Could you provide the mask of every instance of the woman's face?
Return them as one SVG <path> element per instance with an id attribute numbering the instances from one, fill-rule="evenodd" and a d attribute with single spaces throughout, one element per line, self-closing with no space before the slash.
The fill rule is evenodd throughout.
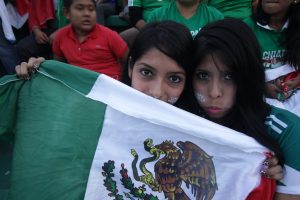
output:
<path id="1" fill-rule="evenodd" d="M 271 15 L 282 15 L 284 16 L 287 12 L 291 4 L 292 4 L 293 0 L 262 0 L 262 7 L 265 13 Z"/>
<path id="2" fill-rule="evenodd" d="M 148 51 L 140 58 L 135 62 L 133 68 L 129 68 L 128 72 L 131 79 L 131 86 L 136 89 L 148 95 L 161 100 L 168 103 L 173 104 L 178 100 L 184 89 L 186 80 L 186 74 L 183 68 L 182 68 L 172 59 L 164 54 L 156 48 L 153 48 Z"/>
<path id="3" fill-rule="evenodd" d="M 197 66 L 193 76 L 193 85 L 195 96 L 199 104 L 204 111 L 207 116 L 213 121 L 218 123 L 222 123 L 222 119 L 228 114 L 235 104 L 236 94 L 236 85 L 233 79 L 232 74 L 228 67 L 221 62 L 216 56 L 212 57 L 212 55 L 207 55 L 198 66 Z"/>

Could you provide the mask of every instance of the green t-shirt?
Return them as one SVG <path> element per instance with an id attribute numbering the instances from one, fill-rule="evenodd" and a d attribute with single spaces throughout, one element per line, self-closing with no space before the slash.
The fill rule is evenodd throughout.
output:
<path id="1" fill-rule="evenodd" d="M 128 6 L 131 7 L 129 6 L 141 7 L 143 10 L 143 19 L 147 22 L 150 14 L 154 9 L 162 7 L 164 5 L 170 1 L 171 0 L 128 0 Z"/>
<path id="2" fill-rule="evenodd" d="M 282 109 L 273 106 L 270 115 L 266 119 L 265 123 L 267 127 L 268 132 L 279 144 L 283 153 L 285 161 L 285 168 L 286 172 L 284 176 L 284 179 L 279 182 L 281 183 L 276 190 L 282 193 L 295 194 L 300 194 L 300 118 L 292 113 Z"/>
<path id="3" fill-rule="evenodd" d="M 66 18 L 63 13 L 63 9 L 64 5 L 62 4 L 64 4 L 63 0 L 59 0 L 58 3 L 56 15 L 57 23 L 57 28 L 61 28 L 67 25 L 68 23 L 69 25 L 69 20 L 67 19 Z"/>
<path id="4" fill-rule="evenodd" d="M 241 19 L 244 19 L 252 15 L 252 0 L 208 0 L 208 5 L 216 8 L 223 13 L 225 18 L 230 17 Z"/>
<path id="5" fill-rule="evenodd" d="M 163 7 L 157 9 L 153 11 L 149 17 L 149 18 L 148 22 L 159 21 L 168 20 L 172 20 L 182 24 L 186 26 L 190 31 L 193 37 L 196 36 L 200 29 L 206 25 L 215 21 L 223 19 L 224 17 L 222 13 L 216 9 L 205 4 L 199 4 L 198 8 L 196 12 L 191 18 L 187 19 L 183 17 L 177 8 L 176 3 L 172 2 L 167 5 Z"/>
<path id="6" fill-rule="evenodd" d="M 272 69 L 279 67 L 283 65 L 284 65 L 283 58 L 285 53 L 285 49 L 283 45 L 282 44 L 284 37 L 285 32 L 285 28 L 282 29 L 284 30 L 278 31 L 270 29 L 268 26 L 264 26 L 258 25 L 252 18 L 248 18 L 244 20 L 254 32 L 258 40 L 260 47 L 261 47 L 263 63 L 265 70 Z"/>

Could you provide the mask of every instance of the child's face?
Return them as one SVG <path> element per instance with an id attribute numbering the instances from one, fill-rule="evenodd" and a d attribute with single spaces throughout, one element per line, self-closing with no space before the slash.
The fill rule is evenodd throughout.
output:
<path id="1" fill-rule="evenodd" d="M 262 0 L 262 7 L 265 13 L 269 14 L 270 15 L 280 15 L 284 16 L 288 10 L 293 1 L 294 0 Z"/>
<path id="2" fill-rule="evenodd" d="M 96 11 L 94 3 L 90 0 L 73 0 L 73 2 L 68 10 L 65 11 L 66 16 L 70 21 L 75 30 L 76 31 L 85 32 L 89 32 L 92 30 L 96 23 Z"/>
<path id="3" fill-rule="evenodd" d="M 139 59 L 135 62 L 133 68 L 128 70 L 129 76 L 131 79 L 131 86 L 136 89 L 148 95 L 161 100 L 168 103 L 173 104 L 177 101 L 181 94 L 184 88 L 186 79 L 186 75 L 184 70 L 172 59 L 167 56 L 160 51 L 155 48 L 152 48 L 147 52 Z"/>
<path id="4" fill-rule="evenodd" d="M 193 78 L 193 86 L 196 98 L 199 104 L 204 111 L 206 115 L 214 121 L 218 123 L 222 123 L 222 119 L 228 114 L 235 104 L 236 94 L 236 85 L 233 80 L 232 74 L 227 66 L 222 63 L 216 56 L 212 57 L 212 55 L 207 55 L 199 65 L 196 68 Z"/>

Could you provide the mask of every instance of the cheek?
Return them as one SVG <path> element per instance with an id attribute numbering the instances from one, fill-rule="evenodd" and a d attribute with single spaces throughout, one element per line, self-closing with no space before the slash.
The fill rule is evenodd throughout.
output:
<path id="1" fill-rule="evenodd" d="M 236 99 L 236 87 L 230 87 L 232 88 L 228 88 L 227 91 L 228 91 L 227 94 L 228 103 L 230 107 L 233 107 L 235 105 Z"/>
<path id="2" fill-rule="evenodd" d="M 196 99 L 199 104 L 205 103 L 207 101 L 205 95 L 204 94 L 200 92 L 194 91 L 194 94 Z"/>
<path id="3" fill-rule="evenodd" d="M 205 88 L 206 87 L 200 84 L 195 81 L 194 81 L 193 85 L 195 98 L 196 98 L 199 104 L 203 104 L 204 103 L 207 101 L 207 94 Z"/>
<path id="4" fill-rule="evenodd" d="M 147 89 L 148 87 L 146 83 L 137 76 L 135 76 L 137 75 L 133 73 L 131 77 L 131 87 L 137 90 L 146 94 Z"/>
<path id="5" fill-rule="evenodd" d="M 167 102 L 171 104 L 175 104 L 181 95 L 184 89 L 184 86 L 176 88 L 170 88 L 168 89 L 168 93 Z"/>

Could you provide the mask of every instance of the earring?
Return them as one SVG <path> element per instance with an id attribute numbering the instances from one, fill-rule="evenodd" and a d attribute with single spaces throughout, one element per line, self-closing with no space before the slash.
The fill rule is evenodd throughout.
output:
<path id="1" fill-rule="evenodd" d="M 298 0 L 294 0 L 293 3 L 293 4 L 297 4 L 298 2 Z"/>

